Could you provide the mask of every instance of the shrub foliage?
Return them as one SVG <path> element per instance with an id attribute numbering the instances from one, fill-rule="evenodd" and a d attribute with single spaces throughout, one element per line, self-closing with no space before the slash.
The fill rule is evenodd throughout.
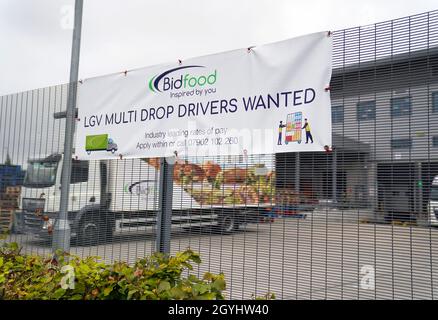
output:
<path id="1" fill-rule="evenodd" d="M 156 253 L 148 257 L 138 260 L 133 266 L 123 262 L 108 264 L 99 261 L 97 257 L 80 258 L 72 255 L 58 254 L 56 261 L 51 258 L 22 254 L 19 246 L 15 243 L 3 245 L 0 249 L 0 299 L 71 300 L 101 300 L 105 299 L 132 300 L 158 300 L 165 299 L 188 300 L 197 300 L 224 299 L 223 291 L 227 288 L 223 274 L 217 275 L 207 272 L 201 280 L 187 271 L 193 270 L 193 263 L 200 264 L 201 260 L 199 254 L 189 249 L 172 256 Z M 65 265 L 74 271 L 74 282 L 69 283 Z"/>

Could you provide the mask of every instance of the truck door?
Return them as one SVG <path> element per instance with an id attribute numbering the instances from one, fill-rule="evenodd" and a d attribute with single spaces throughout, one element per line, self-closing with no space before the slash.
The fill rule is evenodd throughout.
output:
<path id="1" fill-rule="evenodd" d="M 70 188 L 69 201 L 69 211 L 78 211 L 87 205 L 98 204 L 100 203 L 101 186 L 100 185 L 100 170 L 98 161 L 88 161 L 76 160 L 72 159 L 72 164 Z"/>

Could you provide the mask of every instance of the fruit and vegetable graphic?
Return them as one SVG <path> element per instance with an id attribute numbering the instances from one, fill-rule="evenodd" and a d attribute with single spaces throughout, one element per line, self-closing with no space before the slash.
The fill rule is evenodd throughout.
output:
<path id="1" fill-rule="evenodd" d="M 194 200 L 203 205 L 246 205 L 269 204 L 273 203 L 275 199 L 275 172 L 266 168 L 264 164 L 253 164 L 240 167 L 221 165 L 212 161 L 207 161 L 201 164 L 190 163 L 186 160 L 178 160 L 174 166 L 174 182 L 182 186 L 186 192 L 190 194 Z M 149 158 L 143 160 L 157 169 L 159 169 L 159 158 Z"/>

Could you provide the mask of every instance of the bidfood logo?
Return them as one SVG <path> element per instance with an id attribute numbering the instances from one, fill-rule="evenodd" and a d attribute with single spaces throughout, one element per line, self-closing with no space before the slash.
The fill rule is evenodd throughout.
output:
<path id="1" fill-rule="evenodd" d="M 156 191 L 156 187 L 154 181 L 152 180 L 144 180 L 129 184 L 131 185 L 127 184 L 124 186 L 124 192 L 139 196 L 142 198 L 146 198 L 149 196 L 153 197 Z"/>
<path id="2" fill-rule="evenodd" d="M 195 65 L 189 66 L 184 66 L 171 69 L 164 72 L 153 77 L 149 81 L 149 89 L 153 92 L 157 93 L 175 90 L 188 90 L 193 89 L 196 87 L 202 87 L 215 84 L 217 80 L 217 70 L 210 72 L 200 74 L 197 72 L 193 74 L 194 69 L 205 68 L 205 66 Z"/>

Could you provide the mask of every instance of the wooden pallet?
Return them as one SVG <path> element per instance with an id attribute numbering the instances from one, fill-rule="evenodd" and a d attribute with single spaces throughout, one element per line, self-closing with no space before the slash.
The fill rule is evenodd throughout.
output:
<path id="1" fill-rule="evenodd" d="M 21 192 L 21 187 L 19 186 L 7 186 L 6 189 L 6 194 L 10 194 L 19 195 Z"/>
<path id="2" fill-rule="evenodd" d="M 3 199 L 5 200 L 0 200 L 0 208 L 6 209 L 8 210 L 13 209 L 17 209 L 18 207 L 18 199 Z"/>
<path id="3" fill-rule="evenodd" d="M 20 196 L 20 194 L 12 194 L 4 193 L 0 193 L 0 200 L 17 200 Z"/>
<path id="4" fill-rule="evenodd" d="M 0 207 L 0 232 L 4 232 L 10 230 L 11 230 L 13 222 L 14 209 L 1 209 Z"/>

